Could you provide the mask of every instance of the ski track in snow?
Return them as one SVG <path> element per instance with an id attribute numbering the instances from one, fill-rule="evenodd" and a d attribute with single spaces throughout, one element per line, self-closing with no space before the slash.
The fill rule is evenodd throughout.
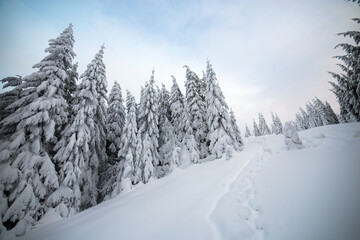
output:
<path id="1" fill-rule="evenodd" d="M 216 223 L 213 221 L 212 216 L 215 211 L 217 208 L 219 203 L 223 197 L 231 191 L 232 191 L 234 183 L 238 180 L 239 176 L 242 176 L 242 172 L 243 173 L 245 168 L 252 162 L 254 158 L 257 158 L 259 154 L 259 150 L 256 149 L 262 149 L 262 147 L 263 141 L 255 141 L 253 142 L 248 142 L 250 143 L 246 147 L 250 149 L 250 152 L 253 152 L 255 149 L 253 156 L 249 157 L 248 161 L 237 171 L 239 171 L 237 175 L 235 176 L 234 180 L 230 181 L 229 182 L 225 187 L 225 193 L 218 198 L 214 204 L 213 208 L 210 212 L 208 216 L 208 219 L 211 226 L 212 226 L 215 237 L 215 239 L 222 239 L 221 232 L 218 228 Z"/>
<path id="2" fill-rule="evenodd" d="M 266 138 L 257 138 L 253 143 L 261 144 L 260 150 L 257 151 L 253 157 L 249 159 L 247 163 L 233 182 L 229 184 L 228 191 L 218 199 L 215 207 L 210 215 L 210 220 L 216 233 L 217 239 L 265 239 L 265 233 L 261 224 L 257 221 L 260 213 L 261 215 L 261 209 L 253 204 L 252 199 L 254 199 L 256 195 L 253 185 L 253 180 L 261 170 L 262 166 L 266 163 L 267 159 L 272 155 L 273 151 L 272 149 L 266 147 Z"/>

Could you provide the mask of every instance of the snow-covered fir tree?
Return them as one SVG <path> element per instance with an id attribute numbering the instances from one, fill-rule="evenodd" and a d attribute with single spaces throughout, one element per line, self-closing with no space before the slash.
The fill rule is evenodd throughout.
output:
<path id="1" fill-rule="evenodd" d="M 181 142 L 184 137 L 185 131 L 185 121 L 186 123 L 185 116 L 186 118 L 185 111 L 184 98 L 176 81 L 175 77 L 171 76 L 173 84 L 171 88 L 170 99 L 169 98 L 170 104 L 171 118 L 170 120 L 173 127 L 175 138 L 176 136 L 176 146 L 179 146 Z"/>
<path id="2" fill-rule="evenodd" d="M 315 107 L 312 103 L 308 102 L 307 104 L 306 102 L 306 108 L 309 121 L 309 127 L 312 128 L 320 126 L 323 126 L 323 123 L 321 118 L 320 115 Z"/>
<path id="3" fill-rule="evenodd" d="M 245 128 L 245 138 L 247 138 L 251 136 L 252 136 L 250 131 L 246 123 Z"/>
<path id="4" fill-rule="evenodd" d="M 93 128 L 91 132 L 90 147 L 90 157 L 85 161 L 82 179 L 84 183 L 82 191 L 82 204 L 81 208 L 84 209 L 96 205 L 98 196 L 98 190 L 97 190 L 99 178 L 99 167 L 105 165 L 107 160 L 106 153 L 106 107 L 107 95 L 106 97 L 107 89 L 106 91 L 107 84 L 105 72 L 105 66 L 103 62 L 104 46 L 102 46 L 94 58 L 85 71 L 80 77 L 84 83 L 84 81 L 89 81 L 92 85 L 92 89 L 95 105 L 94 104 Z"/>
<path id="5" fill-rule="evenodd" d="M 122 95 L 121 88 L 118 82 L 115 81 L 110 93 L 109 98 L 109 106 L 107 110 L 107 154 L 108 160 L 104 165 L 99 177 L 100 201 L 104 199 L 105 200 L 110 197 L 119 174 L 118 170 L 121 169 L 117 164 L 119 161 L 118 154 L 120 149 L 123 149 L 123 144 L 122 137 L 124 136 L 125 112 Z"/>
<path id="6" fill-rule="evenodd" d="M 132 178 L 132 182 L 134 186 L 135 185 L 142 181 L 142 174 L 143 164 L 142 157 L 143 143 L 141 137 L 141 133 L 139 130 L 136 137 L 136 148 L 135 155 L 134 170 Z"/>
<path id="7" fill-rule="evenodd" d="M 127 106 L 128 106 L 125 125 L 121 139 L 120 148 L 118 155 L 122 164 L 119 161 L 117 169 L 121 169 L 122 170 L 117 172 L 117 177 L 115 185 L 115 189 L 112 193 L 112 196 L 119 194 L 121 192 L 126 192 L 132 189 L 132 182 L 133 176 L 135 172 L 135 161 L 137 142 L 137 134 L 136 107 L 136 103 L 134 98 L 128 90 L 127 92 Z"/>
<path id="8" fill-rule="evenodd" d="M 186 131 L 184 137 L 182 141 L 180 158 L 175 160 L 177 161 L 178 166 L 183 167 L 187 167 L 190 163 L 195 164 L 199 162 L 200 158 L 198 147 L 198 145 L 195 139 L 191 122 L 191 117 L 187 112 L 186 116 L 185 131 Z"/>
<path id="9" fill-rule="evenodd" d="M 233 139 L 235 139 L 234 145 L 235 147 L 235 149 L 240 150 L 241 146 L 243 146 L 243 142 L 241 137 L 241 133 L 237 124 L 235 116 L 231 108 L 230 111 L 230 123 L 233 130 L 232 132 L 233 134 Z"/>
<path id="10" fill-rule="evenodd" d="M 257 136 L 261 136 L 260 130 L 259 129 L 255 120 L 253 118 L 253 128 L 254 136 L 256 137 Z"/>
<path id="11" fill-rule="evenodd" d="M 185 65 L 186 71 L 186 79 L 185 83 L 186 91 L 186 108 L 189 119 L 190 117 L 190 122 L 197 146 L 201 158 L 205 158 L 207 156 L 208 152 L 206 141 L 206 137 L 207 131 L 205 116 L 206 105 L 202 97 L 201 93 L 202 89 L 201 90 L 202 84 L 199 78 L 189 67 Z"/>
<path id="12" fill-rule="evenodd" d="M 106 121 L 107 131 L 107 154 L 108 158 L 112 160 L 112 159 L 116 158 L 120 147 L 121 137 L 123 130 L 125 122 L 125 109 L 123 103 L 121 88 L 118 82 L 116 80 L 110 92 L 109 99 L 109 105 L 107 109 L 107 117 Z"/>
<path id="13" fill-rule="evenodd" d="M 337 45 L 336 48 L 341 48 L 345 53 L 345 55 L 334 57 L 342 61 L 342 64 L 338 64 L 342 70 L 341 74 L 331 72 L 332 77 L 337 81 L 335 82 L 328 82 L 333 86 L 332 90 L 336 96 L 340 106 L 340 114 L 343 115 L 348 122 L 353 121 L 360 121 L 360 76 L 359 78 L 360 70 L 360 31 L 355 30 L 337 34 L 340 36 L 348 37 L 355 42 L 354 44 L 348 43 L 342 43 Z M 353 18 L 352 20 L 358 24 L 360 24 L 360 18 Z"/>
<path id="14" fill-rule="evenodd" d="M 39 220 L 48 209 L 45 198 L 59 187 L 58 177 L 55 166 L 51 159 L 52 146 L 56 143 L 56 131 L 62 130 L 68 119 L 68 104 L 64 97 L 67 82 L 70 77 L 69 72 L 73 67 L 73 59 L 75 55 L 73 48 L 74 39 L 73 37 L 72 24 L 55 39 L 49 40 L 49 47 L 44 51 L 49 54 L 39 63 L 34 65 L 37 71 L 23 78 L 23 82 L 19 87 L 22 91 L 19 99 L 9 106 L 14 112 L 2 121 L 3 127 L 17 125 L 16 130 L 10 137 L 0 142 L 0 161 L 4 170 L 1 177 L 1 185 L 6 190 L 7 208 L 2 219 L 8 229 L 13 228 L 15 235 L 21 235 L 30 230 L 33 222 Z"/>
<path id="15" fill-rule="evenodd" d="M 295 126 L 297 131 L 305 130 L 306 129 L 304 125 L 303 124 L 304 121 L 303 118 L 300 113 L 296 113 L 295 116 Z"/>
<path id="16" fill-rule="evenodd" d="M 259 123 L 259 127 L 260 135 L 268 135 L 270 134 L 270 130 L 262 113 L 258 113 Z"/>
<path id="17" fill-rule="evenodd" d="M 158 122 L 159 118 L 157 99 L 158 99 L 157 92 L 155 86 L 154 75 L 154 71 L 153 71 L 148 84 L 146 85 L 143 93 L 143 97 L 144 101 L 141 107 L 140 112 L 140 119 L 145 119 L 140 123 L 142 124 L 139 129 L 143 143 L 142 158 L 142 182 L 147 183 L 151 176 L 157 177 L 156 168 L 159 164 L 158 142 L 159 138 Z"/>
<path id="18" fill-rule="evenodd" d="M 330 104 L 326 101 L 325 102 L 325 106 L 326 112 L 328 116 L 328 120 L 329 118 L 330 124 L 338 124 L 339 122 L 339 121 L 336 114 L 335 113 L 332 108 Z"/>
<path id="19" fill-rule="evenodd" d="M 304 130 L 307 129 L 311 128 L 310 127 L 309 118 L 309 116 L 305 110 L 300 107 L 300 109 L 299 107 L 302 119 L 302 123 L 301 125 L 303 126 Z"/>
<path id="20" fill-rule="evenodd" d="M 234 136 L 233 130 L 231 126 L 230 119 L 228 112 L 228 105 L 226 104 L 224 96 L 218 84 L 217 78 L 215 73 L 209 61 L 207 62 L 206 83 L 206 95 L 205 97 L 207 106 L 206 117 L 208 127 L 208 131 L 207 139 L 209 143 L 209 151 L 212 158 L 221 158 L 225 153 L 227 158 L 231 157 L 231 152 L 234 147 L 235 149 L 235 139 L 231 138 Z"/>
<path id="21" fill-rule="evenodd" d="M 64 130 L 62 138 L 55 147 L 56 153 L 53 160 L 61 167 L 60 172 L 60 187 L 50 195 L 48 199 L 49 205 L 57 210 L 62 217 L 69 216 L 80 211 L 81 201 L 81 192 L 86 188 L 85 184 L 89 184 L 87 178 L 87 170 L 91 161 L 91 152 L 93 149 L 92 140 L 95 136 L 94 118 L 96 114 L 97 101 L 96 97 L 97 93 L 94 79 L 82 76 L 81 81 L 76 91 L 72 107 L 72 111 L 76 114 Z M 94 195 L 94 200 L 96 199 Z"/>
<path id="22" fill-rule="evenodd" d="M 108 102 L 107 93 L 107 84 L 105 64 L 103 63 L 104 45 L 102 45 L 99 51 L 96 55 L 92 63 L 96 63 L 90 73 L 96 76 L 96 82 L 97 100 L 98 104 L 96 110 L 96 114 L 94 119 L 95 125 L 95 132 L 96 136 L 94 140 L 94 150 L 92 153 L 95 164 L 98 162 L 98 167 L 94 169 L 93 176 L 93 180 L 98 189 L 100 183 L 99 180 L 99 176 L 106 168 L 108 161 L 106 151 L 107 139 L 107 127 L 106 123 L 107 117 L 107 100 Z M 89 207 L 93 206 L 92 203 L 87 205 L 84 201 L 83 207 Z M 98 196 L 98 192 L 96 195 Z"/>
<path id="23" fill-rule="evenodd" d="M 278 134 L 282 134 L 283 130 L 283 128 L 282 124 L 278 115 L 276 114 L 271 113 L 272 118 L 272 122 L 273 121 L 271 126 L 272 130 L 272 133 L 278 135 Z"/>
<path id="24" fill-rule="evenodd" d="M 159 120 L 159 150 L 160 158 L 159 165 L 157 171 L 160 177 L 164 176 L 172 171 L 173 165 L 172 155 L 175 145 L 174 131 L 173 127 L 170 122 L 171 117 L 170 104 L 169 100 L 170 96 L 169 92 L 166 90 L 165 85 L 162 84 L 162 87 L 159 96 L 159 111 L 160 115 Z"/>
<path id="25" fill-rule="evenodd" d="M 0 134 L 0 139 L 4 139 L 8 137 L 13 133 L 15 132 L 16 128 L 16 124 L 12 124 L 14 125 L 12 127 L 9 123 L 4 129 L 2 126 L 3 125 L 1 122 L 4 119 L 8 116 L 12 114 L 15 110 L 14 108 L 10 109 L 6 107 L 10 106 L 13 103 L 20 98 L 22 78 L 22 77 L 18 75 L 14 77 L 7 77 L 2 79 L 1 81 L 3 85 L 3 89 L 8 87 L 13 88 L 10 90 L 0 94 Z"/>
<path id="26" fill-rule="evenodd" d="M 314 107 L 317 112 L 318 113 L 323 124 L 323 125 L 327 125 L 331 124 L 331 116 L 329 116 L 326 110 L 325 104 L 319 99 L 316 96 L 315 99 L 313 101 Z"/>

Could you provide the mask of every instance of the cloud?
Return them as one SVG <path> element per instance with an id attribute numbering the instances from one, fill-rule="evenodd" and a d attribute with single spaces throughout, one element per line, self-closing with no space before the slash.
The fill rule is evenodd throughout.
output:
<path id="1" fill-rule="evenodd" d="M 162 81 L 169 89 L 171 85 L 170 75 L 174 75 L 184 91 L 185 70 L 181 67 L 186 64 L 200 76 L 205 68 L 206 59 L 210 58 L 228 103 L 234 109 L 239 125 L 243 127 L 245 122 L 251 125 L 252 118 L 256 118 L 258 112 L 263 112 L 269 122 L 271 110 L 277 112 L 283 121 L 293 119 L 297 108 L 316 95 L 321 99 L 327 99 L 333 106 L 337 106 L 335 98 L 328 89 L 330 77 L 326 71 L 339 71 L 331 57 L 342 52 L 332 48 L 343 39 L 334 35 L 339 32 L 357 28 L 349 19 L 357 14 L 358 8 L 354 4 L 335 0 L 309 1 L 231 1 L 117 1 L 113 0 L 99 1 L 94 0 L 89 2 L 75 1 L 65 1 L 57 3 L 39 2 L 4 1 L 0 4 L 1 36 L 0 77 L 18 74 L 28 74 L 32 72 L 31 66 L 43 58 L 48 39 L 55 37 L 72 21 L 74 27 L 76 60 L 79 64 L 79 73 L 83 72 L 102 44 L 106 47 L 104 57 L 110 90 L 114 80 L 118 80 L 123 89 L 129 89 L 138 99 L 141 85 L 150 78 L 151 69 L 155 68 L 155 80 L 159 85 Z"/>

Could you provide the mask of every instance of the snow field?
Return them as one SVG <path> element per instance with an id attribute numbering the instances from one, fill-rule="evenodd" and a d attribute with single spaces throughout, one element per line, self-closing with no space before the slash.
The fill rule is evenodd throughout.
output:
<path id="1" fill-rule="evenodd" d="M 263 138 L 263 150 L 255 156 L 233 184 L 229 192 L 222 197 L 212 215 L 212 219 L 217 226 L 221 239 L 360 239 L 360 188 L 358 184 L 360 180 L 360 123 L 355 123 L 344 124 L 321 127 L 299 132 L 300 137 L 305 147 L 301 150 L 285 150 L 282 134 L 277 136 L 272 135 L 249 139 L 248 141 L 258 141 Z"/>
<path id="2" fill-rule="evenodd" d="M 40 227 L 19 239 L 95 239 L 261 239 L 360 239 L 360 147 L 360 122 L 320 127 L 298 132 L 305 148 L 298 150 L 286 150 L 283 135 L 271 135 L 259 137 L 251 137 L 246 140 L 243 151 L 235 154 L 231 160 L 218 160 L 192 165 L 185 169 L 176 168 L 172 174 L 160 179 L 152 180 L 146 185 L 138 186 L 128 194 L 123 194 L 69 218 Z"/>

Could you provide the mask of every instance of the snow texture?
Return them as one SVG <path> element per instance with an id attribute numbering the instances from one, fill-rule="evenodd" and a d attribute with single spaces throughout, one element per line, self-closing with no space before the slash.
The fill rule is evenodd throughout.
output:
<path id="1" fill-rule="evenodd" d="M 287 151 L 283 146 L 283 137 L 279 135 L 271 135 L 245 139 L 243 152 L 236 152 L 230 161 L 222 159 L 191 165 L 185 169 L 175 168 L 172 174 L 138 187 L 127 194 L 122 195 L 98 205 L 72 217 L 40 227 L 22 238 L 28 240 L 45 238 L 50 240 L 63 239 L 158 239 L 296 239 L 360 239 L 360 229 L 357 225 L 360 221 L 360 189 L 356 186 L 360 179 L 360 163 L 358 157 L 360 153 L 360 123 L 350 123 L 315 128 L 299 132 L 305 148 L 297 151 Z M 320 138 L 313 138 L 321 134 L 326 137 Z M 136 230 L 140 225 L 142 230 Z"/>

